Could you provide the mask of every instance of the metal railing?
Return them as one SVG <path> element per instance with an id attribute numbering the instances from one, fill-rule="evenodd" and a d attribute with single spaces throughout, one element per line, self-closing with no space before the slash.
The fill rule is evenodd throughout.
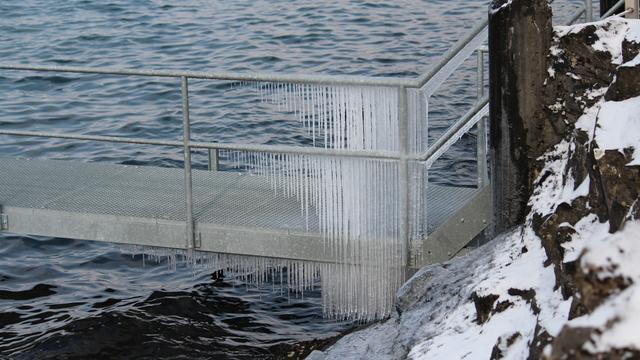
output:
<path id="1" fill-rule="evenodd" d="M 180 80 L 182 107 L 182 141 L 135 138 L 116 136 L 108 136 L 14 130 L 0 130 L 0 135 L 65 139 L 87 141 L 178 147 L 183 148 L 186 232 L 186 249 L 197 249 L 198 245 L 195 232 L 192 168 L 191 154 L 194 149 L 208 149 L 209 169 L 217 168 L 217 151 L 224 150 L 285 154 L 310 155 L 328 157 L 341 157 L 383 160 L 393 160 L 398 162 L 399 206 L 399 237 L 409 243 L 410 201 L 409 161 L 425 162 L 430 161 L 432 156 L 439 156 L 438 149 L 439 144 L 447 145 L 447 141 L 437 143 L 420 154 L 409 153 L 408 144 L 408 117 L 407 90 L 416 89 L 425 81 L 420 80 L 330 76 L 238 74 L 222 72 L 218 73 L 152 71 L 104 68 L 97 69 L 73 67 L 0 64 L 0 69 L 18 71 L 59 72 L 87 74 L 103 74 L 125 76 L 151 76 L 176 78 Z M 356 85 L 393 87 L 398 89 L 398 115 L 399 151 L 375 150 L 354 150 L 313 147 L 269 145 L 205 142 L 192 142 L 189 95 L 189 79 L 229 80 L 236 81 L 267 81 L 281 83 L 288 82 L 325 85 Z M 469 114 L 458 122 L 462 126 L 467 125 L 477 110 L 475 106 Z M 450 131 L 441 139 L 450 140 L 455 134 Z M 487 108 L 487 98 L 480 100 L 480 107 Z M 460 132 L 460 126 L 455 126 L 451 129 Z M 434 77 L 441 74 L 434 72 Z M 411 255 L 407 254 L 408 260 Z"/>
<path id="2" fill-rule="evenodd" d="M 126 69 L 69 67 L 57 66 L 40 66 L 5 64 L 0 64 L 0 69 L 8 70 L 90 74 L 102 74 L 126 76 L 166 77 L 180 79 L 183 125 L 183 141 L 178 141 L 120 137 L 47 132 L 0 130 L 0 135 L 68 139 L 88 141 L 179 147 L 183 148 L 184 156 L 184 180 L 187 227 L 186 234 L 188 250 L 196 248 L 196 241 L 194 233 L 191 152 L 195 149 L 208 149 L 210 167 L 214 167 L 217 162 L 216 152 L 220 150 L 233 150 L 255 152 L 323 156 L 391 160 L 400 161 L 400 178 L 401 189 L 408 189 L 408 162 L 411 158 L 407 152 L 406 143 L 407 124 L 406 89 L 416 87 L 417 82 L 413 80 L 349 76 L 282 75 L 278 74 L 252 74 L 223 72 L 211 73 L 205 72 L 142 70 Z M 205 142 L 195 142 L 191 140 L 191 129 L 189 95 L 189 79 L 196 79 L 290 83 L 328 85 L 349 85 L 395 87 L 399 89 L 400 98 L 399 119 L 398 125 L 401 136 L 400 143 L 404 144 L 399 151 L 331 149 L 326 148 L 289 146 Z M 408 190 L 402 190 L 407 193 L 402 196 L 400 209 L 408 209 Z M 408 218 L 407 214 L 401 214 L 401 218 Z"/>
<path id="3" fill-rule="evenodd" d="M 485 118 L 488 114 L 488 98 L 484 93 L 484 65 L 486 49 L 483 45 L 486 40 L 488 20 L 483 20 L 465 37 L 456 43 L 429 72 L 415 79 L 378 77 L 276 74 L 256 73 L 173 71 L 55 66 L 39 66 L 15 64 L 0 64 L 0 69 L 5 70 L 108 75 L 171 78 L 180 79 L 182 105 L 183 139 L 179 141 L 61 133 L 8 130 L 0 130 L 0 135 L 68 139 L 88 141 L 179 147 L 183 149 L 185 196 L 187 227 L 187 249 L 197 248 L 194 234 L 191 153 L 195 149 L 207 149 L 209 156 L 209 169 L 217 169 L 219 150 L 233 150 L 253 152 L 359 158 L 385 160 L 395 160 L 399 162 L 401 237 L 408 242 L 409 184 L 408 163 L 412 161 L 430 164 L 438 158 L 462 135 L 478 124 L 477 162 L 478 166 L 477 184 L 481 189 L 488 182 L 487 167 L 487 147 Z M 270 145 L 200 142 L 191 141 L 191 130 L 189 96 L 189 79 L 195 79 L 329 85 L 343 85 L 389 87 L 398 89 L 399 96 L 398 123 L 400 146 L 399 151 L 331 149 L 326 148 Z M 470 110 L 422 153 L 410 154 L 407 145 L 408 129 L 407 91 L 411 89 L 425 89 L 428 98 L 474 51 L 477 55 L 477 100 Z M 587 22 L 592 19 L 592 0 L 585 0 L 585 6 L 571 18 L 571 24 L 584 15 Z M 625 1 L 620 0 L 618 7 Z"/>

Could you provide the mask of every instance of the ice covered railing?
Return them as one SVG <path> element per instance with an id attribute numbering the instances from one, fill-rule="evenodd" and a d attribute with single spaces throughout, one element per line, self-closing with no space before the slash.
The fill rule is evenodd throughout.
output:
<path id="1" fill-rule="evenodd" d="M 91 239 L 133 244 L 149 254 L 176 256 L 157 247 L 182 249 L 192 265 L 230 269 L 259 285 L 280 274 L 294 291 L 309 289 L 321 278 L 325 316 L 368 321 L 388 316 L 393 309 L 394 294 L 405 279 L 408 269 L 419 263 L 414 252 L 425 237 L 426 218 L 424 209 L 430 201 L 425 190 L 429 165 L 439 149 L 427 148 L 428 126 L 428 105 L 430 94 L 487 38 L 485 29 L 464 40 L 456 53 L 449 57 L 431 74 L 420 79 L 370 78 L 364 77 L 217 73 L 0 64 L 0 69 L 28 71 L 179 79 L 182 97 L 183 141 L 88 134 L 34 131 L 0 128 L 0 135 L 177 148 L 183 148 L 183 187 L 160 171 L 157 179 L 147 179 L 145 166 L 132 169 L 141 174 L 134 180 L 172 183 L 168 188 L 184 196 L 184 213 L 166 215 L 168 220 L 184 221 L 186 231 L 182 241 L 172 241 L 169 233 L 144 240 L 145 234 L 124 234 L 122 240 L 99 236 Z M 232 81 L 235 89 L 254 92 L 265 105 L 294 116 L 307 134 L 308 144 L 274 145 L 222 142 L 193 141 L 190 114 L 190 80 Z M 234 216 L 255 207 L 249 226 L 270 230 L 276 228 L 285 232 L 318 234 L 316 241 L 303 247 L 291 242 L 260 243 L 246 236 L 225 234 L 224 241 L 217 239 L 219 232 L 208 234 L 207 229 L 218 222 L 240 226 Z M 214 177 L 211 173 L 192 168 L 192 156 L 203 150 L 208 152 L 210 168 L 241 169 L 251 175 L 237 189 L 238 194 L 218 196 L 208 184 Z M 109 197 L 109 215 L 139 217 L 160 200 L 147 198 L 138 207 L 123 209 Z M 252 203 L 252 193 L 264 188 L 265 183 L 274 195 L 260 204 Z M 273 220 L 269 209 L 286 212 L 288 217 Z M 230 198 L 241 199 L 244 203 L 228 204 Z M 292 211 L 289 198 L 295 200 L 297 211 Z M 290 224 L 282 220 L 296 217 Z M 217 213 L 218 208 L 226 208 L 224 213 Z M 99 200 L 89 202 L 99 207 Z"/>

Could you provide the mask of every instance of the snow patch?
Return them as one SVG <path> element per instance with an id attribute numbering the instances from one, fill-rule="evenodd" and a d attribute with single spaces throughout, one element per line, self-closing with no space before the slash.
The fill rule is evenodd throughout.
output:
<path id="1" fill-rule="evenodd" d="M 640 65 L 640 54 L 633 59 L 621 65 L 623 67 L 635 67 L 639 65 Z"/>
<path id="2" fill-rule="evenodd" d="M 581 80 L 581 77 L 571 72 L 567 72 L 566 75 L 567 75 L 573 79 L 576 80 Z"/>
<path id="3" fill-rule="evenodd" d="M 638 324 L 640 324 L 640 285 L 634 284 L 617 295 L 612 297 L 599 307 L 591 314 L 572 320 L 569 324 L 570 327 L 594 327 L 607 330 L 600 334 L 594 334 L 590 340 L 584 346 L 585 350 L 594 353 L 599 353 L 608 351 L 612 349 L 631 348 L 631 349 L 640 350 L 640 336 L 638 336 Z"/>
<path id="4" fill-rule="evenodd" d="M 630 280 L 633 284 L 619 294 L 612 296 L 592 313 L 575 319 L 568 322 L 567 326 L 575 328 L 584 327 L 607 329 L 606 331 L 595 333 L 585 346 L 585 350 L 592 353 L 605 352 L 612 349 L 629 348 L 640 350 L 640 338 L 638 334 L 638 324 L 640 324 L 640 268 L 637 264 L 637 260 L 640 256 L 640 221 L 627 222 L 623 229 L 613 234 L 603 231 L 606 224 L 601 224 L 594 222 L 581 224 L 578 237 L 582 237 L 582 243 L 584 255 L 581 260 L 581 267 L 599 268 L 598 276 L 615 277 L 620 276 Z"/>
<path id="5" fill-rule="evenodd" d="M 640 280 L 640 267 L 637 263 L 640 256 L 640 221 L 627 222 L 623 229 L 613 234 L 601 231 L 594 231 L 591 235 L 587 237 L 584 245 L 585 249 L 585 253 L 581 261 L 581 265 L 586 268 L 595 268 L 602 269 L 598 274 L 604 278 L 620 276 L 636 280 Z"/>
<path id="6" fill-rule="evenodd" d="M 585 94 L 588 98 L 592 100 L 604 96 L 606 92 L 608 89 L 608 87 L 602 87 L 594 89 L 590 89 L 585 92 Z"/>
<path id="7" fill-rule="evenodd" d="M 629 42 L 630 41 L 640 44 L 640 20 L 627 20 L 630 26 L 629 27 L 626 38 Z"/>
<path id="8" fill-rule="evenodd" d="M 595 22 L 577 25 L 567 26 L 555 26 L 556 36 L 561 37 L 578 33 L 591 25 L 596 27 L 595 34 L 598 38 L 592 46 L 593 50 L 610 53 L 612 57 L 612 63 L 617 64 L 622 64 L 622 42 L 627 34 L 630 27 L 629 21 L 619 17 L 611 17 L 611 18 Z"/>
<path id="9" fill-rule="evenodd" d="M 573 228 L 575 232 L 571 237 L 571 241 L 562 244 L 562 246 L 565 250 L 563 261 L 566 263 L 576 261 L 587 247 L 587 241 L 592 238 L 601 239 L 607 236 L 609 228 L 609 222 L 600 223 L 597 216 L 594 214 L 590 214 L 579 221 L 573 226 L 569 225 L 565 225 Z"/>
<path id="10" fill-rule="evenodd" d="M 513 0 L 509 0 L 507 1 L 499 7 L 495 9 L 491 9 L 490 12 L 490 14 L 494 14 L 500 11 L 504 8 L 511 5 Z"/>
<path id="11" fill-rule="evenodd" d="M 445 359 L 489 359 L 494 345 L 500 339 L 512 337 L 517 331 L 521 334 L 519 340 L 510 347 L 509 357 L 516 359 L 527 359 L 528 351 L 527 340 L 531 339 L 536 325 L 535 316 L 525 302 L 521 301 L 506 312 L 495 314 L 492 320 L 482 326 L 473 323 L 469 324 L 469 315 L 475 312 L 473 304 L 469 303 L 457 308 L 447 319 L 447 323 L 462 325 L 449 327 L 443 330 L 439 335 L 412 348 L 407 359 L 418 360 Z"/>
<path id="12" fill-rule="evenodd" d="M 621 150 L 627 148 L 634 148 L 633 157 L 632 161 L 626 165 L 630 166 L 635 165 L 640 165 L 640 126 L 640 122 L 638 118 L 640 111 L 640 97 L 635 97 L 630 99 L 618 102 L 611 101 L 601 104 L 595 131 L 595 140 L 600 150 Z"/>
<path id="13" fill-rule="evenodd" d="M 545 166 L 541 172 L 542 176 L 538 181 L 542 181 L 537 186 L 529 201 L 532 211 L 543 217 L 553 213 L 559 205 L 564 203 L 570 204 L 577 198 L 583 196 L 587 196 L 589 192 L 590 180 L 587 176 L 580 185 L 576 186 L 574 175 L 570 172 L 566 172 L 567 164 L 571 153 L 575 152 L 575 144 L 564 140 L 553 148 L 553 150 L 540 159 L 545 160 Z"/>
<path id="14" fill-rule="evenodd" d="M 470 301 L 458 307 L 446 316 L 445 328 L 436 324 L 429 324 L 437 335 L 417 344 L 411 349 L 408 358 L 416 360 L 437 359 L 486 359 L 490 358 L 493 347 L 497 343 L 506 358 L 527 358 L 529 350 L 529 343 L 534 337 L 537 323 L 551 334 L 556 335 L 565 323 L 570 309 L 570 300 L 564 301 L 560 290 L 555 290 L 555 276 L 552 266 L 543 267 L 547 257 L 540 240 L 529 226 L 511 232 L 506 238 L 494 251 L 490 276 L 486 276 L 486 269 L 479 269 L 474 277 L 482 280 L 472 287 L 479 296 L 494 294 L 499 296 L 495 303 L 506 301 L 513 303 L 506 310 L 492 314 L 486 323 L 480 324 L 469 321 L 477 316 L 474 304 Z M 532 304 L 521 296 L 509 294 L 511 288 L 526 291 L 535 291 L 539 314 L 534 313 Z M 511 345 L 507 346 L 507 339 Z"/>
<path id="15" fill-rule="evenodd" d="M 593 106 L 585 110 L 585 112 L 578 119 L 575 124 L 575 128 L 578 130 L 581 130 L 588 134 L 590 142 L 593 141 L 595 132 L 597 117 L 600 110 L 600 106 L 605 101 L 601 100 Z M 604 88 L 603 94 L 608 89 Z"/>

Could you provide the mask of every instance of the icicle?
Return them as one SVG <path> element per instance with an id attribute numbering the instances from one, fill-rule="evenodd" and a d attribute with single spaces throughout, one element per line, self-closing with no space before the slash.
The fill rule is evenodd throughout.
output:
<path id="1" fill-rule="evenodd" d="M 290 261 L 230 255 L 193 253 L 191 257 L 192 266 L 225 269 L 249 284 L 260 287 L 278 282 L 280 290 L 304 296 L 304 292 L 313 289 L 314 283 L 320 279 L 322 286 L 323 310 L 326 317 L 367 321 L 387 317 L 393 310 L 394 293 L 404 280 L 403 257 L 406 253 L 405 244 L 400 237 L 398 165 L 395 161 L 237 151 L 227 151 L 224 156 L 231 166 L 264 178 L 266 184 L 270 184 L 277 195 L 299 200 L 301 224 L 308 231 L 317 226 L 323 241 L 324 256 L 334 261 L 320 264 L 302 261 Z M 398 120 L 398 91 L 392 88 L 375 88 L 360 86 L 336 86 L 268 83 L 264 84 L 250 83 L 259 92 L 262 103 L 271 103 L 296 117 L 309 135 L 314 146 L 337 149 L 398 151 L 399 147 Z M 423 217 L 419 202 L 411 211 L 411 233 L 414 237 L 421 232 L 420 221 Z M 419 130 L 426 119 L 424 109 L 409 114 L 410 129 Z M 422 133 L 411 138 L 410 147 L 413 152 L 426 144 L 426 136 Z M 186 255 L 178 251 L 167 262 L 179 267 L 185 260 Z M 411 107 L 424 100 L 420 91 L 408 97 Z M 154 254 L 154 259 L 165 259 L 167 252 L 143 249 Z M 411 167 L 412 177 L 423 179 L 424 171 Z M 418 186 L 410 191 L 422 199 Z"/>

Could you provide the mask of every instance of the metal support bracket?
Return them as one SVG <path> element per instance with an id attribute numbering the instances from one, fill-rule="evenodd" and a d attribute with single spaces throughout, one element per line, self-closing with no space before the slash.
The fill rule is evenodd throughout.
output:
<path id="1" fill-rule="evenodd" d="M 453 215 L 423 242 L 422 261 L 417 263 L 417 268 L 436 263 L 444 262 L 452 258 L 476 236 L 482 232 L 487 226 L 490 219 L 491 211 L 491 197 L 490 186 L 486 186 L 479 190 L 476 194 L 466 205 Z"/>

